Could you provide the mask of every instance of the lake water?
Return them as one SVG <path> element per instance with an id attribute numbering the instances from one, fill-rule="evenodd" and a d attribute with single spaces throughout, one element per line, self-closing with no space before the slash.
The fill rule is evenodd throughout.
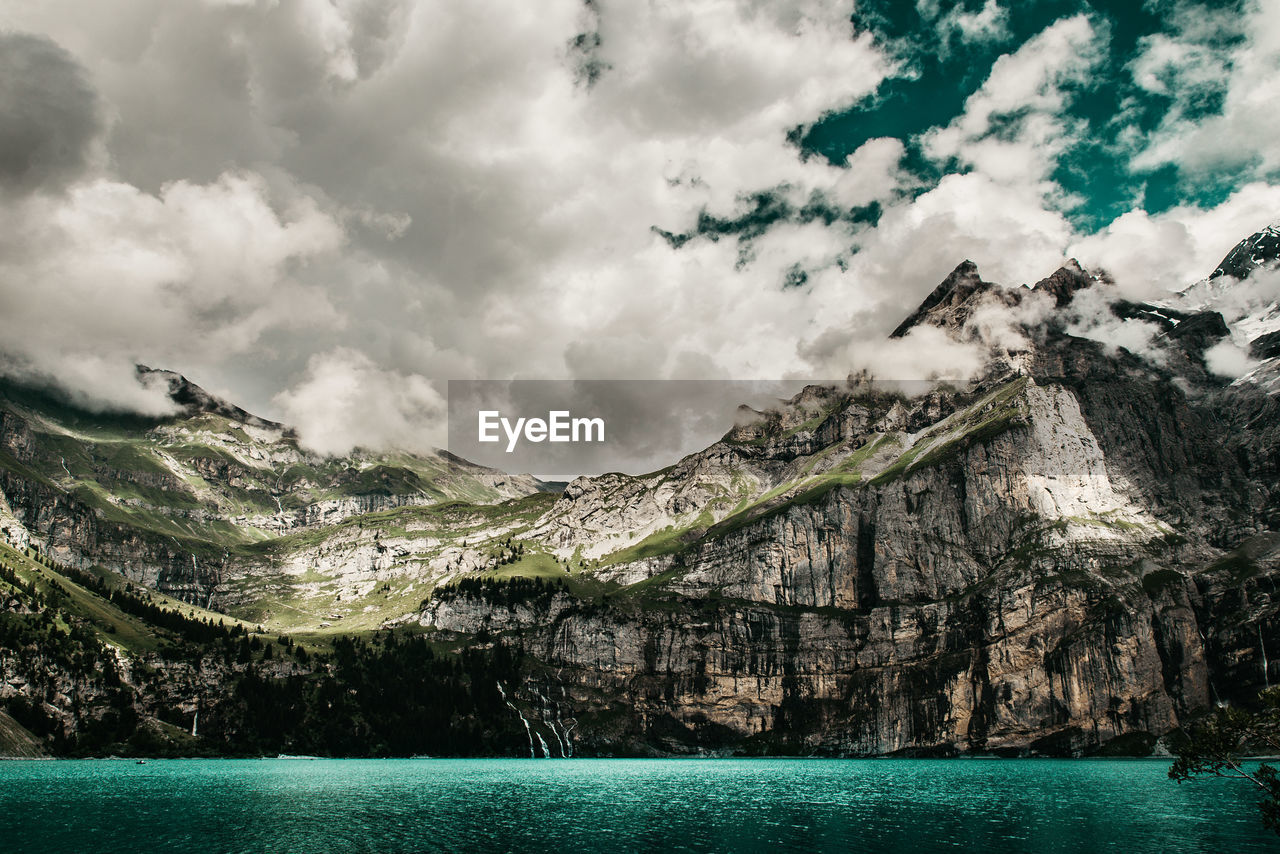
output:
<path id="1" fill-rule="evenodd" d="M 1250 785 L 1242 781 L 1216 779 L 1177 784 L 1167 779 L 1168 762 L 1081 760 L 339 760 L 279 760 L 23 761 L 0 762 L 0 851 L 13 852 L 369 852 L 521 850 L 632 851 L 688 850 L 925 852 L 967 850 L 1005 851 L 1230 852 L 1277 850 L 1280 838 L 1262 830 Z"/>

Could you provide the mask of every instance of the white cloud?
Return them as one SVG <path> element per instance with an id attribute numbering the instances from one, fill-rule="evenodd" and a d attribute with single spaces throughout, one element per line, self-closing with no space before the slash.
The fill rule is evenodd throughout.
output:
<path id="1" fill-rule="evenodd" d="M 998 58 L 981 88 L 967 99 L 963 114 L 946 126 L 925 133 L 922 142 L 927 155 L 942 161 L 954 159 L 1002 182 L 1029 183 L 1046 180 L 1056 164 L 1056 159 L 1079 129 L 1064 116 L 1069 86 L 1084 84 L 1101 54 L 1102 38 L 1084 14 L 1059 20 L 1012 52 Z"/>
<path id="2" fill-rule="evenodd" d="M 1097 341 L 1111 352 L 1123 349 L 1159 364 L 1165 363 L 1166 354 L 1161 348 L 1159 327 L 1137 319 L 1121 319 L 1110 308 L 1116 294 L 1097 288 L 1092 288 L 1077 292 L 1071 303 L 1067 331 L 1073 335 Z"/>
<path id="3" fill-rule="evenodd" d="M 888 207 L 875 231 L 865 236 L 862 250 L 853 261 L 856 270 L 864 275 L 875 275 L 885 286 L 882 290 L 892 292 L 891 281 L 918 281 L 917 276 L 937 282 L 965 257 L 975 261 L 987 279 L 1012 284 L 1034 281 L 1057 268 L 1063 259 L 1062 250 L 1072 232 L 1069 224 L 1061 214 L 1046 208 L 1036 186 L 1007 185 L 980 173 L 945 176 L 936 187 L 913 200 Z"/>
<path id="4" fill-rule="evenodd" d="M 931 326 L 919 326 L 902 338 L 890 340 L 872 347 L 863 346 L 850 351 L 847 356 L 852 372 L 865 371 L 872 377 L 884 382 L 912 382 L 926 380 L 964 382 L 976 377 L 986 362 L 986 349 L 975 343 L 962 343 L 952 338 L 942 329 Z"/>
<path id="5" fill-rule="evenodd" d="M 1245 168 L 1262 177 L 1280 170 L 1280 150 L 1274 142 L 1280 134 L 1280 0 L 1249 0 L 1241 17 L 1223 10 L 1214 13 L 1199 6 L 1183 9 L 1177 20 L 1183 25 L 1177 35 L 1148 38 L 1133 66 L 1136 83 L 1149 90 L 1175 95 L 1175 105 L 1133 160 L 1133 167 L 1141 172 L 1173 163 L 1192 176 L 1222 167 Z M 1221 108 L 1206 116 L 1193 109 L 1207 88 L 1223 91 Z M 1221 48 L 1223 32 L 1241 35 L 1241 44 L 1229 49 Z"/>
<path id="6" fill-rule="evenodd" d="M 263 179 L 250 173 L 227 173 L 207 186 L 181 181 L 166 185 L 154 196 L 127 184 L 99 179 L 76 184 L 64 194 L 37 195 L 5 209 L 0 240 L 0 280 L 6 284 L 6 310 L 0 316 L 0 337 L 11 359 L 59 378 L 67 389 L 90 400 L 137 405 L 139 392 L 133 379 L 133 364 L 206 363 L 253 348 L 267 329 L 338 324 L 325 293 L 299 278 L 309 264 L 333 255 L 344 245 L 342 228 L 305 196 L 273 201 Z"/>
<path id="7" fill-rule="evenodd" d="M 982 8 L 976 12 L 969 12 L 959 5 L 952 9 L 944 19 L 943 24 L 957 32 L 964 41 L 969 42 L 1004 39 L 1010 35 L 1008 10 L 1000 6 L 997 0 L 986 0 Z"/>
<path id="8" fill-rule="evenodd" d="M 1130 299 L 1141 300 L 1167 297 L 1170 291 L 1181 290 L 1200 278 L 1208 276 L 1236 243 L 1272 221 L 1280 209 L 1280 186 L 1254 183 L 1242 187 L 1217 207 L 1207 209 L 1192 205 L 1179 205 L 1157 214 L 1136 210 L 1125 213 L 1096 233 L 1078 238 L 1067 251 L 1087 267 L 1108 270 L 1122 293 Z"/>
<path id="9" fill-rule="evenodd" d="M 908 359 L 895 371 L 892 366 L 905 347 L 884 344 L 884 338 L 954 267 L 966 258 L 975 262 L 983 279 L 1010 286 L 1037 281 L 1064 263 L 1063 249 L 1073 232 L 1062 214 L 1046 209 L 1039 188 L 1010 186 L 979 173 L 946 176 L 936 187 L 913 200 L 903 200 L 887 206 L 876 228 L 857 235 L 860 251 L 849 259 L 847 273 L 817 278 L 807 310 L 827 322 L 809 325 L 797 348 L 797 356 L 817 374 L 841 376 L 854 364 L 873 369 L 888 367 L 893 378 L 917 379 L 929 376 L 928 359 L 937 354 L 945 365 L 967 375 L 972 372 L 972 359 L 931 347 L 922 348 L 920 359 Z M 892 353 L 881 361 L 880 353 Z"/>
<path id="10" fill-rule="evenodd" d="M 1129 65 L 1135 84 L 1148 93 L 1184 97 L 1215 88 L 1229 75 L 1228 58 L 1223 52 L 1207 45 L 1185 42 L 1163 32 L 1144 37 L 1141 50 Z"/>
<path id="11" fill-rule="evenodd" d="M 905 145 L 897 138 L 884 137 L 868 140 L 846 158 L 846 169 L 835 181 L 830 192 L 837 203 L 846 208 L 866 205 L 874 201 L 884 201 L 890 198 L 895 192 L 911 182 L 910 178 L 900 167 L 900 163 L 905 154 Z"/>
<path id="12" fill-rule="evenodd" d="M 816 227 L 778 231 L 756 246 L 754 263 L 739 269 L 734 241 L 674 251 L 650 233 L 650 225 L 684 229 L 701 207 L 730 216 L 746 190 L 786 185 L 800 198 L 832 188 L 848 171 L 796 157 L 785 133 L 873 92 L 890 66 L 866 36 L 852 32 L 849 2 L 598 3 L 599 59 L 606 71 L 589 90 L 576 77 L 570 42 L 585 20 L 578 0 L 521 6 L 488 1 L 441 6 L 384 0 L 316 4 L 308 0 L 205 7 L 124 3 L 111 23 L 50 2 L 7 22 L 52 33 L 85 63 L 115 118 L 107 141 L 118 174 L 84 180 L 65 197 L 49 196 L 29 226 L 10 239 L 28 254 L 6 272 L 6 289 L 19 280 L 64 281 L 62 296 L 28 301 L 21 318 L 50 314 L 53 331 L 130 366 L 136 359 L 261 392 L 236 401 L 275 417 L 331 417 L 301 392 L 317 387 L 315 353 L 359 352 L 385 371 L 404 376 L 560 376 L 569 371 L 627 371 L 649 377 L 692 368 L 769 375 L 795 365 L 794 342 L 771 326 L 780 316 L 807 325 L 803 300 L 781 295 L 782 275 L 796 259 L 821 268 L 847 249 L 848 236 Z M 845 180 L 836 195 L 869 200 L 891 191 L 900 145 L 867 148 L 856 184 Z M 57 355 L 33 345 L 30 359 L 63 374 Z M 303 434 L 357 436 L 307 422 Z M 707 335 L 708 324 L 726 317 L 736 325 Z M 246 376 L 247 354 L 270 356 Z M 150 33 L 145 40 L 126 36 L 128 21 Z M 93 282 L 112 281 L 110 297 L 88 287 Z"/>
<path id="13" fill-rule="evenodd" d="M 940 0 L 917 0 L 916 5 L 922 19 L 931 24 L 938 38 L 938 48 L 944 51 L 948 51 L 952 38 L 967 44 L 1004 41 L 1010 37 L 1008 9 L 1001 6 L 998 0 L 987 0 L 978 11 L 969 11 L 964 4 L 956 3 L 943 14 Z"/>
<path id="14" fill-rule="evenodd" d="M 338 348 L 309 359 L 305 376 L 295 387 L 277 395 L 277 402 L 289 422 L 299 425 L 299 442 L 305 447 L 323 455 L 341 455 L 358 446 L 375 449 L 389 447 L 425 452 L 443 445 L 445 437 L 441 427 L 447 415 L 447 402 L 425 377 L 379 368 L 367 355 L 349 348 Z"/>
<path id="15" fill-rule="evenodd" d="M 1247 351 L 1228 340 L 1223 340 L 1207 349 L 1204 354 L 1206 365 L 1210 372 L 1220 376 L 1234 379 L 1243 376 L 1258 367 L 1260 363 L 1250 358 Z"/>

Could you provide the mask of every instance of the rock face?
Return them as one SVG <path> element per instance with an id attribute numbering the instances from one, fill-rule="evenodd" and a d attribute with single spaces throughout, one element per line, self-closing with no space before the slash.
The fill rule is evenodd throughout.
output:
<path id="1" fill-rule="evenodd" d="M 914 313 L 907 317 L 891 334 L 892 339 L 902 337 L 913 328 L 923 323 L 954 328 L 962 327 L 969 313 L 981 303 L 984 296 L 1003 293 L 1003 289 L 981 279 L 976 264 L 967 260 L 956 267 L 926 298 Z"/>
<path id="2" fill-rule="evenodd" d="M 1209 703 L 1208 664 L 1188 592 L 1178 586 L 1154 599 L 1117 585 L 1117 592 L 1103 593 L 1069 579 L 1008 572 L 983 589 L 955 599 L 834 611 L 711 600 L 672 602 L 672 609 L 592 610 L 560 598 L 545 608 L 504 612 L 481 600 L 443 603 L 428 611 L 429 622 L 443 629 L 496 631 L 541 624 L 555 627 L 527 637 L 528 651 L 547 662 L 546 685 L 558 687 L 578 726 L 579 750 L 718 749 L 871 755 L 895 753 L 942 754 L 989 751 L 1067 753 L 1095 750 L 1117 736 L 1160 734 L 1174 727 L 1182 715 Z"/>
<path id="3" fill-rule="evenodd" d="M 463 462 L 363 458 L 323 463 L 305 458 L 277 425 L 253 423 L 189 390 L 186 420 L 146 428 L 146 466 L 101 445 L 75 451 L 89 427 L 20 403 L 0 410 L 0 485 L 8 504 L 0 521 L 75 565 L 101 564 L 171 593 L 263 623 L 320 632 L 415 623 L 452 649 L 500 643 L 523 653 L 523 683 L 497 686 L 522 732 L 560 755 L 726 751 L 841 755 L 1149 751 L 1156 739 L 1216 702 L 1242 702 L 1279 675 L 1270 662 L 1280 655 L 1280 404 L 1267 324 L 1280 310 L 1244 278 L 1270 263 L 1266 231 L 1214 275 L 1162 304 L 1113 303 L 1115 316 L 1151 325 L 1154 357 L 1144 358 L 1071 333 L 1080 291 L 1106 285 L 1072 262 L 1031 287 L 1003 288 L 963 262 L 893 334 L 902 338 L 926 324 L 988 354 L 987 368 L 972 382 L 908 394 L 855 377 L 839 388 L 810 387 L 776 410 L 747 413 L 721 441 L 656 473 L 576 479 L 560 494 L 489 504 L 442 501 L 474 489 L 490 500 L 521 491 L 519 480 L 467 469 Z M 1234 382 L 1210 371 L 1214 347 L 1250 345 L 1260 366 Z"/>
<path id="4" fill-rule="evenodd" d="M 1259 336 L 1250 343 L 1250 357 L 1261 360 L 1268 360 L 1280 357 L 1280 330 Z"/>
<path id="5" fill-rule="evenodd" d="M 1273 265 L 1280 260 L 1280 226 L 1273 224 L 1243 240 L 1232 249 L 1210 276 L 1211 279 L 1225 276 L 1241 279 L 1248 277 L 1254 270 Z"/>
<path id="6" fill-rule="evenodd" d="M 261 418 L 210 394 L 202 388 L 181 375 L 171 371 L 155 369 L 142 365 L 136 365 L 136 372 L 140 382 L 149 387 L 162 386 L 170 399 L 188 414 L 205 413 L 215 414 L 233 421 L 265 429 L 285 431 L 284 425 Z"/>
<path id="7" fill-rule="evenodd" d="M 1095 751 L 1123 736 L 1131 747 L 1145 747 L 1224 691 L 1212 681 L 1233 660 L 1232 695 L 1240 698 L 1265 681 L 1258 646 L 1227 625 L 1245 616 L 1271 644 L 1280 641 L 1271 601 L 1231 594 L 1212 571 L 1213 547 L 1183 542 L 1165 518 L 1186 518 L 1201 498 L 1168 497 L 1185 509 L 1158 515 L 1134 498 L 1166 471 L 1187 462 L 1182 437 L 1203 431 L 1184 399 L 1144 419 L 1138 430 L 1169 430 L 1168 442 L 1150 444 L 1156 456 L 1112 468 L 1085 412 L 1103 404 L 1081 401 L 1067 387 L 1026 383 L 1024 422 L 985 442 L 974 442 L 940 464 L 874 476 L 864 488 L 835 488 L 813 501 L 795 503 L 649 564 L 657 588 L 591 602 L 565 595 L 513 606 L 474 595 L 429 601 L 421 623 L 448 632 L 514 636 L 542 662 L 578 724 L 579 749 L 734 750 L 850 754 L 994 752 L 1068 754 Z M 1212 520 L 1212 537 L 1230 540 L 1242 532 L 1230 516 Z M 1225 465 L 1213 492 L 1241 487 L 1243 474 Z M 1263 574 L 1280 568 L 1269 551 Z"/>
<path id="8" fill-rule="evenodd" d="M 1095 280 L 1079 264 L 1075 259 L 1071 259 L 1068 264 L 1034 285 L 1032 291 L 1049 294 L 1054 300 L 1056 307 L 1061 308 L 1069 304 L 1077 291 L 1092 286 Z"/>
<path id="9" fill-rule="evenodd" d="M 1158 365 L 1071 335 L 1050 322 L 1014 369 L 1006 358 L 974 389 L 936 393 L 887 405 L 856 393 L 830 395 L 826 420 L 796 434 L 801 413 L 762 414 L 717 447 L 722 460 L 846 455 L 834 480 L 818 476 L 706 526 L 695 526 L 672 548 L 595 572 L 621 585 L 602 597 L 558 592 L 517 603 L 490 589 L 443 590 L 425 603 L 419 622 L 446 634 L 512 637 L 546 668 L 530 676 L 527 711 L 536 729 L 546 710 L 532 699 L 554 695 L 557 720 L 572 716 L 579 750 L 788 752 L 851 755 L 907 754 L 1144 752 L 1163 734 L 1216 702 L 1243 702 L 1279 675 L 1271 663 L 1280 644 L 1274 585 L 1280 570 L 1280 537 L 1276 529 L 1277 397 L 1250 383 L 1229 385 L 1203 371 L 1203 352 L 1233 332 L 1221 313 L 1209 310 L 1174 312 L 1150 305 L 1129 315 L 1152 314 L 1169 357 Z M 591 518 L 624 528 L 650 516 L 626 517 L 691 480 L 660 488 L 631 483 L 623 501 L 611 502 L 619 483 L 578 482 L 540 524 L 572 540 Z M 984 282 L 964 263 L 895 334 L 925 322 L 971 338 L 966 322 L 976 304 L 1013 305 L 1022 300 Z M 1061 308 L 1094 280 L 1072 265 L 1036 285 Z"/>

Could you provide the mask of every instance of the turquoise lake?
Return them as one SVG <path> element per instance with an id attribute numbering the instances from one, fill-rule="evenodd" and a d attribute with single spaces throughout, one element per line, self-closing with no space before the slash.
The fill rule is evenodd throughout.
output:
<path id="1" fill-rule="evenodd" d="M 388 852 L 522 850 L 621 851 L 960 851 L 1242 852 L 1280 849 L 1280 838 L 1262 829 L 1248 783 L 1216 779 L 1177 784 L 1167 779 L 1168 762 L 1103 760 L 821 760 L 779 759 L 628 760 L 274 760 L 26 761 L 0 761 L 0 850 L 8 852 Z"/>

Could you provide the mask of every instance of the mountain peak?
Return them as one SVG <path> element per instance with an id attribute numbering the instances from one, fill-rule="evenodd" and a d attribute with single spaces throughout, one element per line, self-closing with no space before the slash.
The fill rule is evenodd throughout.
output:
<path id="1" fill-rule="evenodd" d="M 1095 278 L 1082 268 L 1076 259 L 1073 258 L 1049 276 L 1037 282 L 1032 288 L 1033 292 L 1046 293 L 1054 298 L 1058 308 L 1069 304 L 1077 291 L 1091 286 Z"/>
<path id="2" fill-rule="evenodd" d="M 976 294 L 991 290 L 994 285 L 981 279 L 976 264 L 967 258 L 959 264 L 891 334 L 891 338 L 902 338 L 913 328 L 925 322 L 938 326 L 951 327 L 961 325 L 968 312 L 960 309 Z"/>
<path id="3" fill-rule="evenodd" d="M 1280 222 L 1277 222 L 1246 238 L 1236 245 L 1226 256 L 1210 276 L 1210 280 L 1225 276 L 1231 276 L 1238 279 L 1244 279 L 1257 268 L 1275 265 L 1280 259 Z"/>
<path id="4" fill-rule="evenodd" d="M 152 388 L 164 382 L 168 397 L 190 414 L 202 412 L 214 414 L 259 428 L 285 430 L 284 425 L 258 417 L 211 394 L 182 375 L 175 372 L 162 369 L 155 369 L 139 364 L 135 368 L 140 384 Z"/>

